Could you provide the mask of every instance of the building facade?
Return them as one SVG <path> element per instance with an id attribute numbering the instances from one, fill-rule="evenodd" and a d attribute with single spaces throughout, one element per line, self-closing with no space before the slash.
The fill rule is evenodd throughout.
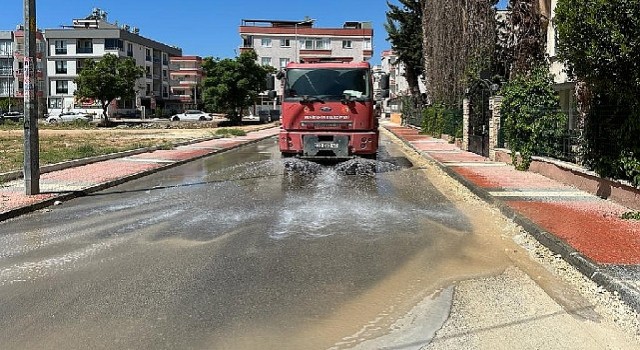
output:
<path id="1" fill-rule="evenodd" d="M 371 22 L 345 22 L 343 26 L 338 28 L 324 28 L 314 27 L 315 20 L 308 18 L 300 21 L 243 19 L 239 31 L 242 41 L 240 52 L 251 50 L 256 52 L 259 64 L 271 66 L 277 69 L 283 68 L 290 62 L 316 62 L 324 60 L 336 60 L 353 62 L 367 61 L 373 56 L 372 42 L 373 38 L 373 31 Z M 267 101 L 264 97 L 260 103 L 264 106 L 275 105 L 274 101 Z M 281 98 L 282 92 L 280 82 L 276 81 L 276 90 Z"/>
<path id="2" fill-rule="evenodd" d="M 108 110 L 111 115 L 121 114 L 126 115 L 141 109 L 143 116 L 160 115 L 170 101 L 170 58 L 182 55 L 181 49 L 158 42 L 141 36 L 138 29 L 126 25 L 120 26 L 106 22 L 106 13 L 95 9 L 92 15 L 84 19 L 74 19 L 72 25 L 61 29 L 48 29 L 44 32 L 47 48 L 47 68 L 48 74 L 46 82 L 49 93 L 47 96 L 49 113 L 55 113 L 65 110 L 81 110 L 101 114 L 98 102 L 88 101 L 79 101 L 73 97 L 76 87 L 74 81 L 86 60 L 99 59 L 108 53 L 123 57 L 132 57 L 137 65 L 145 69 L 145 75 L 136 82 L 136 99 L 120 100 L 111 103 Z"/>
<path id="3" fill-rule="evenodd" d="M 202 84 L 204 77 L 202 66 L 202 58 L 199 56 L 176 56 L 170 58 L 170 90 L 172 103 L 170 109 L 173 111 L 181 111 L 189 109 L 201 109 L 202 105 Z"/>
<path id="4" fill-rule="evenodd" d="M 21 25 L 14 31 L 0 31 L 0 98 L 6 98 L 10 100 L 10 109 L 23 110 L 24 84 L 24 70 L 25 48 L 25 33 Z M 45 64 L 46 60 L 45 40 L 42 31 L 36 32 L 36 56 L 37 58 L 35 76 L 38 102 L 42 112 L 44 105 L 44 98 L 47 94 L 45 79 L 47 73 Z"/>

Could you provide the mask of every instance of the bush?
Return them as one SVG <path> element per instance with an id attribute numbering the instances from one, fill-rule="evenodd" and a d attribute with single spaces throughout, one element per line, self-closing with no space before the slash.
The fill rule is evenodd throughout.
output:
<path id="1" fill-rule="evenodd" d="M 442 134 L 446 134 L 458 138 L 462 137 L 463 112 L 459 109 L 447 108 L 441 105 L 433 105 L 425 108 L 423 112 L 422 129 L 423 133 L 439 136 Z"/>
<path id="2" fill-rule="evenodd" d="M 221 128 L 216 130 L 216 135 L 229 136 L 246 136 L 246 132 L 244 130 L 235 128 Z"/>
<path id="3" fill-rule="evenodd" d="M 503 86 L 501 93 L 504 97 L 501 107 L 501 114 L 504 119 L 504 134 L 509 147 L 512 152 L 512 160 L 515 167 L 520 170 L 529 169 L 532 155 L 543 155 L 556 156 L 560 154 L 562 138 L 567 132 L 567 116 L 560 111 L 558 94 L 553 90 L 553 81 L 547 67 L 542 66 L 533 70 L 529 76 L 518 76 Z"/>

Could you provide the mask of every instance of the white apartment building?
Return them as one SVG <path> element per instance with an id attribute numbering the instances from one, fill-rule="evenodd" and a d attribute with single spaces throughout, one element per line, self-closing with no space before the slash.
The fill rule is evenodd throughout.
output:
<path id="1" fill-rule="evenodd" d="M 10 98 L 16 110 L 23 110 L 24 84 L 24 72 L 25 42 L 23 26 L 18 25 L 15 31 L 0 31 L 0 98 Z M 46 93 L 46 88 L 45 81 L 46 71 L 44 63 L 46 59 L 45 41 L 42 32 L 38 31 L 36 34 L 36 72 L 35 72 L 38 103 L 43 104 Z"/>
<path id="2" fill-rule="evenodd" d="M 126 114 L 141 109 L 148 115 L 154 113 L 157 108 L 163 109 L 170 100 L 170 57 L 182 55 L 181 49 L 154 41 L 141 36 L 137 28 L 132 28 L 127 25 L 120 26 L 106 22 L 106 13 L 94 8 L 93 14 L 84 19 L 73 19 L 73 25 L 59 29 L 46 29 L 45 34 L 48 54 L 47 63 L 48 108 L 50 114 L 66 110 L 90 110 L 99 115 L 101 111 L 98 102 L 88 101 L 77 101 L 74 97 L 76 87 L 74 80 L 87 59 L 98 59 L 108 53 L 133 58 L 139 66 L 145 68 L 145 74 L 136 84 L 137 95 L 135 99 L 114 101 L 109 107 L 109 114 L 121 113 Z"/>
<path id="3" fill-rule="evenodd" d="M 389 76 L 389 97 L 382 100 L 382 115 L 386 117 L 391 117 L 392 115 L 401 113 L 401 97 L 411 95 L 410 87 L 405 76 L 406 68 L 403 62 L 399 60 L 397 54 L 392 50 L 386 50 L 382 52 L 381 59 L 381 71 Z M 426 87 L 421 79 L 418 80 L 420 92 L 422 93 L 426 92 Z"/>
<path id="4" fill-rule="evenodd" d="M 247 50 L 254 50 L 257 54 L 259 64 L 271 66 L 277 68 L 283 68 L 290 62 L 315 62 L 324 60 L 356 61 L 354 62 L 367 61 L 373 56 L 372 40 L 373 36 L 372 22 L 345 22 L 341 28 L 318 28 L 314 27 L 315 20 L 308 18 L 300 21 L 243 19 L 239 30 L 242 41 L 240 52 Z M 280 97 L 283 92 L 278 80 L 275 87 Z"/>

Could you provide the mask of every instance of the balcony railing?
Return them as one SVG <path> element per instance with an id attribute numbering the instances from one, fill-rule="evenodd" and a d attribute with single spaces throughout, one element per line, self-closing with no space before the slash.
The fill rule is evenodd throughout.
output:
<path id="1" fill-rule="evenodd" d="M 66 55 L 67 53 L 67 49 L 65 48 L 56 48 L 55 50 L 55 54 L 58 55 Z"/>
<path id="2" fill-rule="evenodd" d="M 88 47 L 82 48 L 84 47 L 78 47 L 77 49 L 77 53 L 80 54 L 91 54 L 93 53 L 93 49 L 92 47 Z"/>
<path id="3" fill-rule="evenodd" d="M 12 77 L 13 75 L 13 71 L 12 67 L 4 67 L 0 68 L 0 76 L 5 77 Z"/>

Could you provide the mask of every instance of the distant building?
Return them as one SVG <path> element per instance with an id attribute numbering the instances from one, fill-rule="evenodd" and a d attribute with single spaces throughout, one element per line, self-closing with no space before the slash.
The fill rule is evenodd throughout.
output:
<path id="1" fill-rule="evenodd" d="M 239 31 L 242 41 L 239 51 L 252 50 L 258 54 L 258 63 L 278 68 L 283 68 L 290 62 L 315 62 L 323 60 L 360 61 L 368 61 L 373 55 L 372 41 L 373 37 L 373 31 L 371 22 L 359 22 L 355 21 L 345 22 L 342 27 L 334 28 L 320 28 L 314 27 L 315 20 L 307 18 L 300 21 L 243 19 Z M 276 89 L 280 96 L 282 93 L 280 83 L 276 81 Z M 273 101 L 262 100 L 265 105 L 273 105 Z"/>
<path id="2" fill-rule="evenodd" d="M 169 107 L 171 110 L 182 111 L 188 109 L 200 109 L 202 106 L 202 84 L 204 76 L 202 65 L 202 58 L 199 56 L 175 56 L 170 58 L 170 72 L 171 106 Z"/>
<path id="3" fill-rule="evenodd" d="M 0 31 L 0 98 L 11 98 L 15 105 L 15 109 L 19 110 L 23 110 L 24 84 L 24 70 L 25 44 L 24 31 L 22 26 L 18 26 L 15 31 Z M 44 107 L 44 97 L 47 93 L 45 84 L 46 70 L 44 63 L 46 58 L 45 42 L 42 31 L 36 32 L 36 54 L 37 60 L 35 73 L 38 102 Z"/>
<path id="4" fill-rule="evenodd" d="M 402 97 L 409 96 L 411 95 L 410 87 L 405 76 L 406 68 L 405 64 L 399 60 L 397 54 L 392 50 L 384 50 L 381 55 L 381 68 L 382 72 L 389 75 L 389 97 L 382 100 L 382 117 L 393 117 L 399 118 L 402 106 Z M 419 88 L 422 94 L 426 91 L 423 81 L 419 78 Z"/>
<path id="5" fill-rule="evenodd" d="M 129 100 L 119 100 L 110 106 L 110 114 L 121 113 L 128 114 L 140 108 L 148 115 L 162 111 L 171 100 L 170 93 L 169 58 L 182 55 L 181 49 L 146 38 L 139 34 L 139 29 L 125 25 L 120 26 L 106 22 L 106 13 L 96 8 L 91 15 L 83 19 L 74 19 L 72 25 L 59 29 L 46 29 L 44 35 L 46 39 L 48 52 L 47 63 L 48 105 L 50 113 L 63 110 L 78 109 L 93 109 L 99 114 L 99 105 L 91 101 L 77 101 L 74 97 L 76 86 L 73 81 L 87 59 L 98 59 L 108 53 L 133 58 L 139 66 L 145 68 L 145 74 L 137 83 L 137 97 Z"/>

